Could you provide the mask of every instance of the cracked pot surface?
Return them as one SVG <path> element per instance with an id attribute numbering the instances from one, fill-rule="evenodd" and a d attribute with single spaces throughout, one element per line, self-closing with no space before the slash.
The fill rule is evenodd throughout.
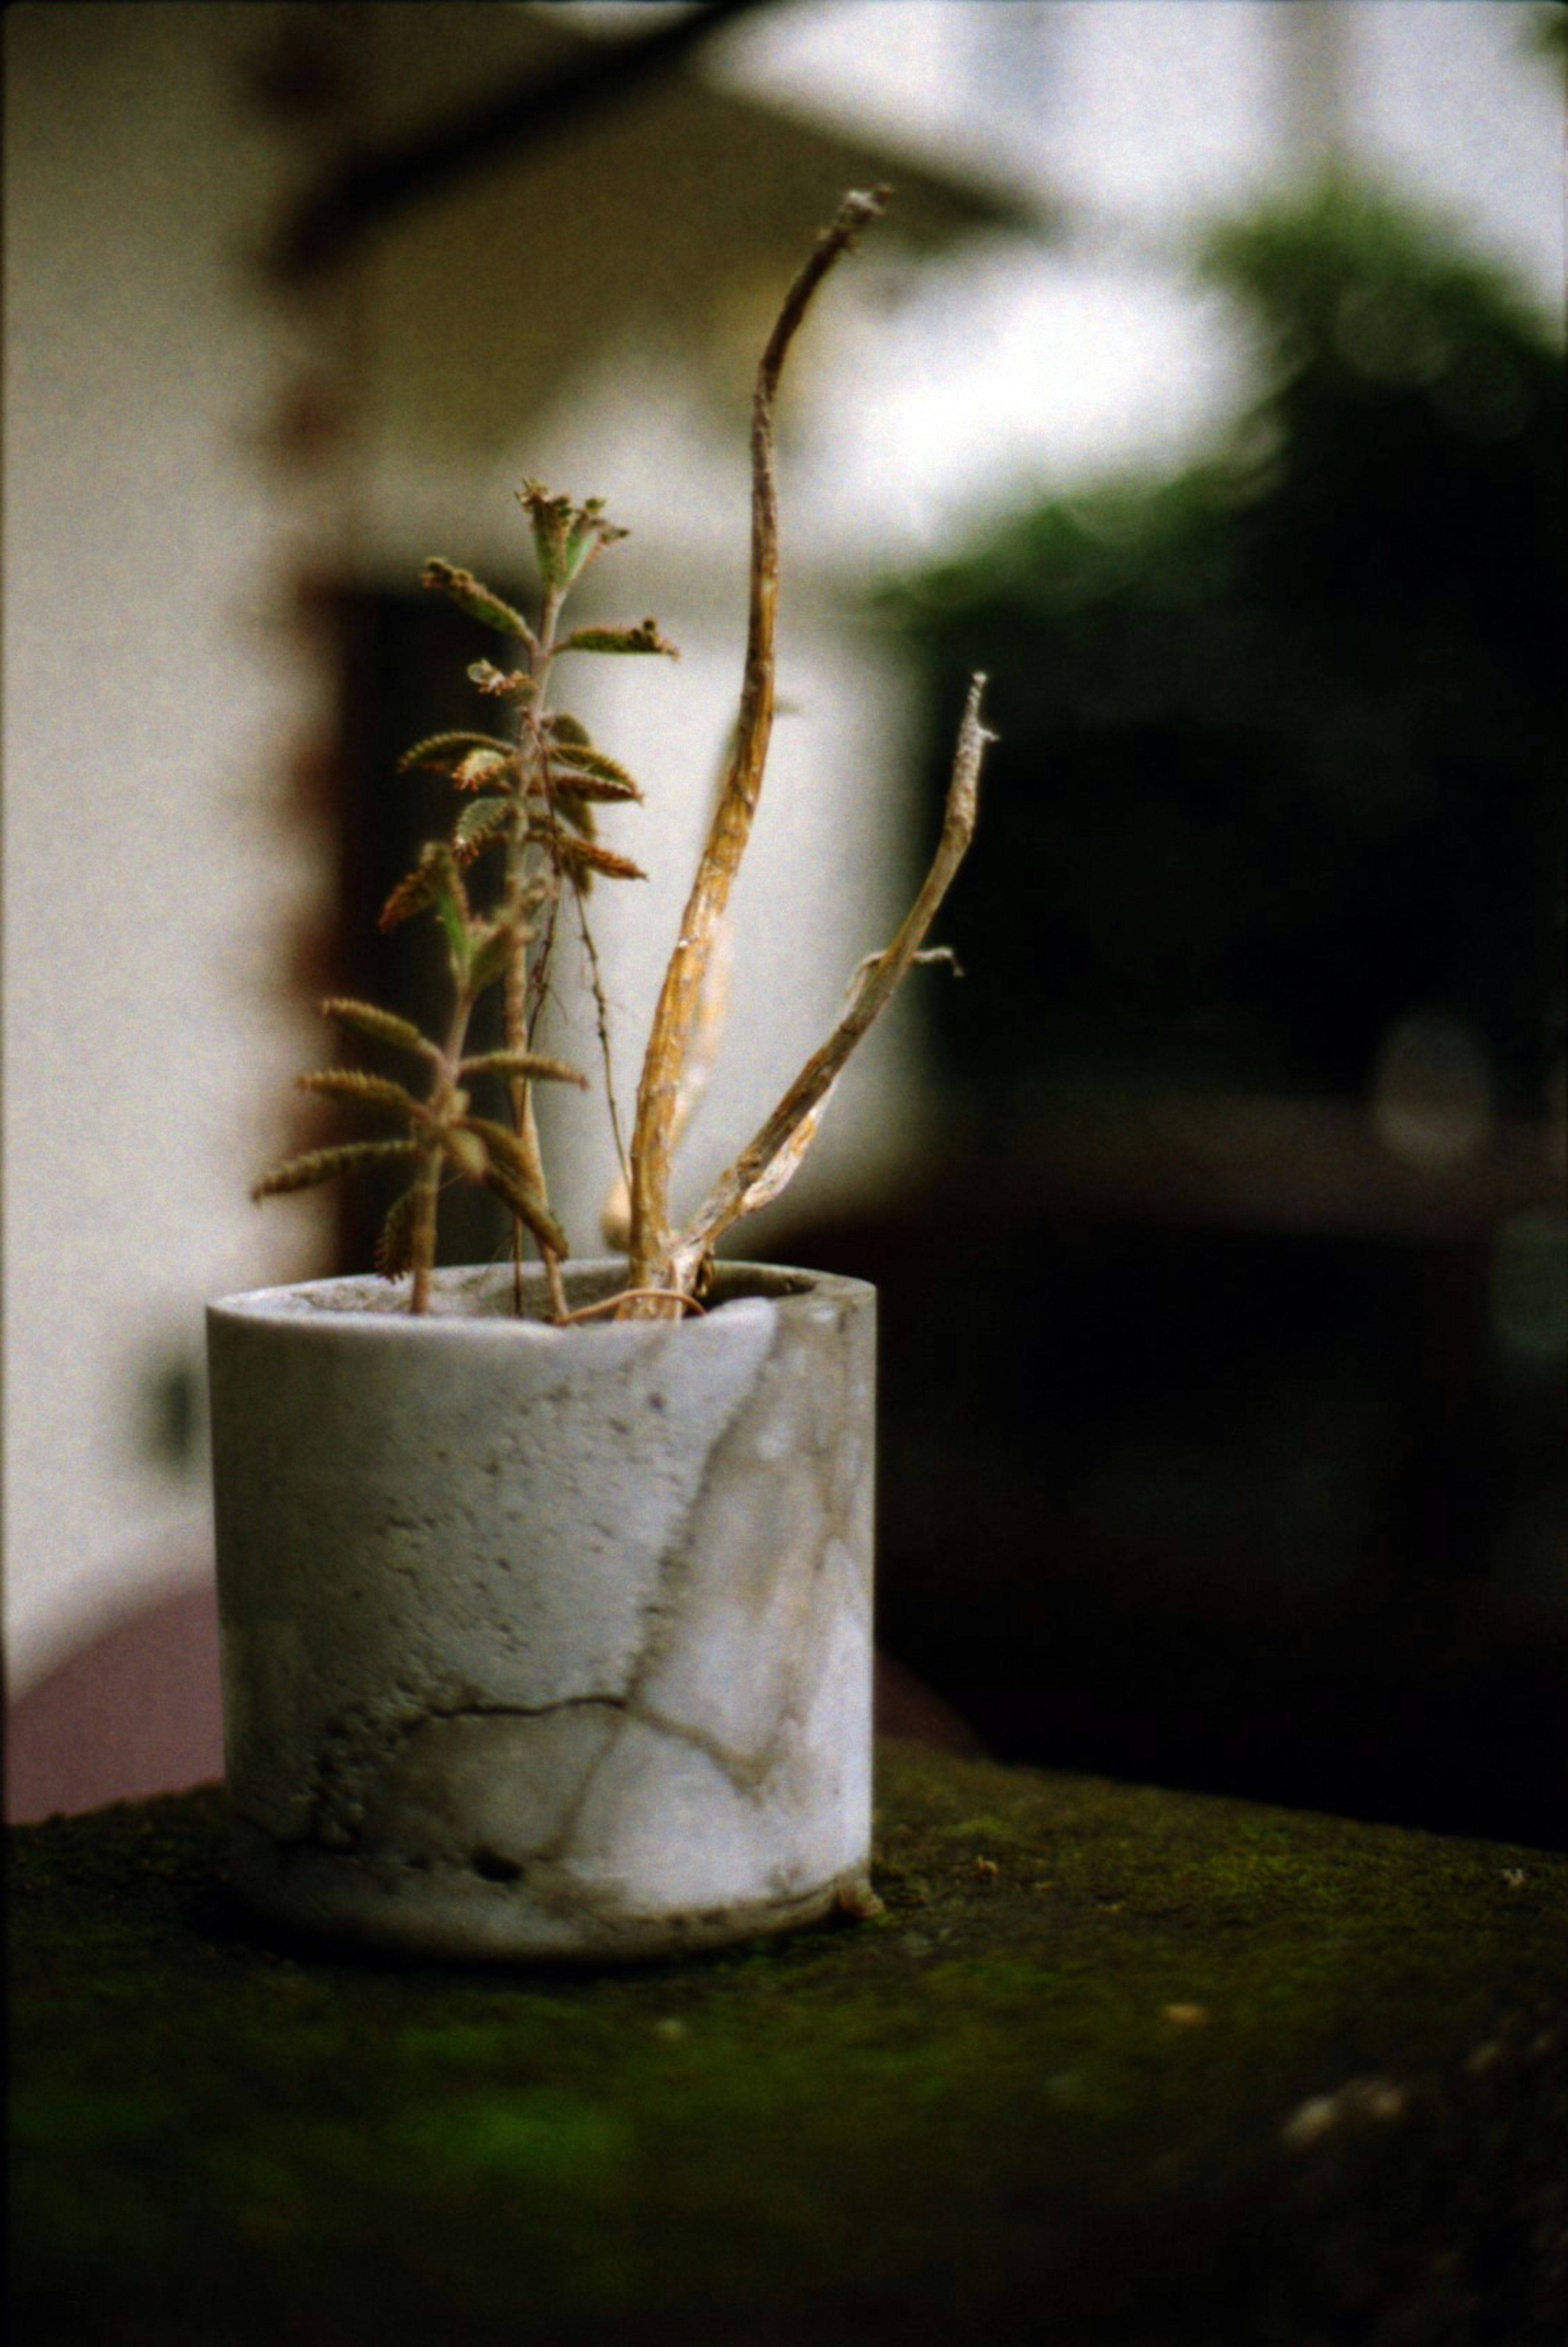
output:
<path id="1" fill-rule="evenodd" d="M 209 1315 L 227 1754 L 237 1883 L 263 1910 L 297 1924 L 392 1947 L 479 1957 L 644 1955 L 806 1921 L 863 1888 L 869 1854 L 875 1297 L 861 1282 L 728 1265 L 700 1321 L 554 1326 L 510 1315 L 510 1268 L 441 1273 L 430 1317 L 396 1313 L 383 1282 L 333 1281 L 229 1300 Z M 574 1306 L 613 1291 L 618 1266 L 583 1266 L 569 1283 Z"/>

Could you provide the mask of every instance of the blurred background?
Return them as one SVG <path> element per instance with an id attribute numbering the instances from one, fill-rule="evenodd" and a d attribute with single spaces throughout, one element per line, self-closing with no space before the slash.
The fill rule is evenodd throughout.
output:
<path id="1" fill-rule="evenodd" d="M 1564 8 L 1502 0 L 715 0 L 715 5 L 18 5 L 5 17 L 5 1521 L 9 1814 L 27 1817 L 218 1771 L 201 1342 L 207 1296 L 368 1263 L 373 1195 L 249 1204 L 256 1173 L 315 1135 L 291 1079 L 335 1050 L 312 1007 L 330 985 L 418 1008 L 433 977 L 413 932 L 378 941 L 372 915 L 431 813 L 394 760 L 413 735 L 473 719 L 463 668 L 489 646 L 416 584 L 431 552 L 527 594 L 517 479 L 602 497 L 632 535 L 594 573 L 605 616 L 657 614 L 681 663 L 606 663 L 576 705 L 648 790 L 610 835 L 654 876 L 595 897 L 626 1104 L 733 709 L 744 632 L 748 380 L 782 286 L 846 186 L 893 181 L 894 210 L 813 312 L 783 403 L 782 714 L 738 913 L 728 1052 L 686 1152 L 695 1189 L 750 1131 L 829 1024 L 849 969 L 892 932 L 931 846 L 966 675 L 985 669 L 994 728 L 978 844 L 942 923 L 964 973 L 921 972 L 840 1091 L 817 1157 L 744 1248 L 875 1278 L 884 1316 L 880 1600 L 888 1718 L 1014 1758 L 1561 1846 L 1568 1837 L 1568 1217 L 1564 1214 L 1561 136 Z M 591 1253 L 613 1160 L 604 1117 L 573 1097 L 545 1136 L 574 1245 Z M 562 968 L 556 1048 L 593 1051 L 582 971 Z M 487 1255 L 496 1233 L 453 1216 L 450 1254 Z"/>

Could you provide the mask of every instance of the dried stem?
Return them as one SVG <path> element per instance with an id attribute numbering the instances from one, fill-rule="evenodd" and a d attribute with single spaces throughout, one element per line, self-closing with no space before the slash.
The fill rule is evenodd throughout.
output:
<path id="1" fill-rule="evenodd" d="M 580 887 L 573 890 L 581 939 L 588 963 L 611 1130 L 622 1184 L 629 1195 L 630 1179 L 615 1087 L 608 1007 L 598 954 L 587 917 Z"/>
<path id="2" fill-rule="evenodd" d="M 774 456 L 774 405 L 783 361 L 819 283 L 860 231 L 882 212 L 889 190 L 849 195 L 789 289 L 760 362 L 754 394 L 751 431 L 752 529 L 748 640 L 736 740 L 718 805 L 657 1006 L 638 1091 L 632 1151 L 629 1287 L 664 1289 L 669 1283 L 668 1199 L 676 1121 L 684 1070 L 715 938 L 751 827 L 762 781 L 773 708 L 775 626 L 779 583 L 778 499 Z M 657 1317 L 662 1307 L 643 1300 L 629 1303 L 628 1317 Z"/>
<path id="3" fill-rule="evenodd" d="M 717 1241 L 736 1221 L 776 1198 L 792 1177 L 816 1133 L 830 1092 L 849 1057 L 886 1005 L 920 948 L 972 838 L 977 812 L 979 774 L 985 744 L 993 738 L 981 723 L 980 706 L 984 677 L 972 679 L 958 736 L 940 840 L 923 885 L 891 946 L 861 965 L 839 1022 L 794 1081 L 752 1141 L 718 1181 L 671 1251 L 669 1277 L 662 1284 L 683 1296 L 696 1285 Z"/>

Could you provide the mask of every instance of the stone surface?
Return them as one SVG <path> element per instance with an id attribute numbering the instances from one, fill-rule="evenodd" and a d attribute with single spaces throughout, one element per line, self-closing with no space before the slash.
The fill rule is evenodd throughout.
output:
<path id="1" fill-rule="evenodd" d="M 905 2347 L 929 2340 L 1009 2347 L 1560 2347 L 1568 2326 L 1568 1858 L 881 1747 L 873 1922 L 836 1922 L 678 1962 L 572 1971 L 414 1964 L 323 1950 L 259 1921 L 227 1893 L 224 1807 L 214 1791 L 17 1829 L 10 1838 L 9 2334 L 32 2342 L 424 2347 L 433 2341 L 558 2347 Z"/>
<path id="2" fill-rule="evenodd" d="M 870 1832 L 874 1295 L 857 1282 L 730 1265 L 721 1271 L 707 1317 L 680 1324 L 590 1322 L 564 1331 L 510 1314 L 510 1269 L 438 1274 L 436 1312 L 417 1321 L 392 1310 L 384 1283 L 343 1280 L 231 1300 L 210 1315 L 213 1418 L 227 1751 L 238 1881 L 270 1913 L 383 1944 L 482 1956 L 644 1953 L 806 1920 L 863 1881 Z M 574 1304 L 608 1291 L 614 1266 L 573 1270 Z"/>

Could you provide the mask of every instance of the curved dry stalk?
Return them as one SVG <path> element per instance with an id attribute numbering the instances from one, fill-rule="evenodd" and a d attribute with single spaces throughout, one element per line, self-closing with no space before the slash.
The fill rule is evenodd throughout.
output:
<path id="1" fill-rule="evenodd" d="M 683 1077 L 715 939 L 751 828 L 764 771 L 773 709 L 775 627 L 779 585 L 778 497 L 774 456 L 774 405 L 784 359 L 819 283 L 860 231 L 881 215 L 891 191 L 882 188 L 848 195 L 789 290 L 759 364 L 751 411 L 752 528 L 748 640 L 737 735 L 718 801 L 657 1002 L 639 1084 L 632 1148 L 628 1287 L 666 1289 L 671 1258 L 668 1206 L 671 1164 Z M 659 1303 L 633 1299 L 626 1317 L 657 1317 Z"/>
<path id="2" fill-rule="evenodd" d="M 976 821 L 980 770 L 986 743 L 995 738 L 981 723 L 980 706 L 985 678 L 977 674 L 972 682 L 960 726 L 940 840 L 921 889 L 891 945 L 863 962 L 851 983 L 845 1010 L 829 1037 L 805 1066 L 751 1142 L 716 1183 L 671 1251 L 667 1288 L 683 1296 L 698 1282 L 704 1264 L 719 1238 L 735 1222 L 774 1200 L 794 1176 L 820 1126 L 831 1091 L 853 1050 L 886 1006 L 908 968 L 919 957 L 928 929 L 971 844 Z"/>

